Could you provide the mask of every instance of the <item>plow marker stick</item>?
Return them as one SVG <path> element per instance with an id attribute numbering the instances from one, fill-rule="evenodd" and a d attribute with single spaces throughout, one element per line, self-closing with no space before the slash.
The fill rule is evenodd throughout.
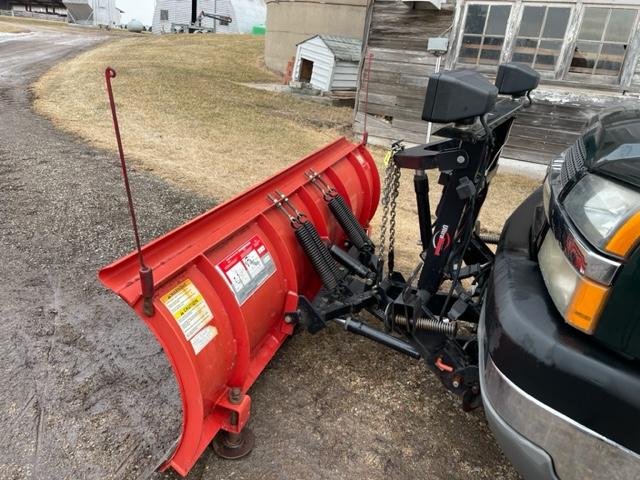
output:
<path id="1" fill-rule="evenodd" d="M 110 104 L 114 128 L 119 154 L 123 178 L 128 202 L 128 206 L 133 228 L 134 237 L 139 263 L 139 275 L 143 300 L 143 311 L 146 316 L 152 316 L 154 313 L 154 308 L 152 300 L 154 293 L 153 271 L 144 262 L 134 206 L 128 176 L 117 115 L 116 107 L 112 89 L 111 80 L 117 76 L 116 71 L 109 66 L 105 71 L 105 78 Z"/>
<path id="2" fill-rule="evenodd" d="M 246 392 L 293 329 L 288 313 L 295 314 L 300 294 L 313 299 L 321 287 L 321 281 L 298 241 L 288 219 L 266 195 L 278 190 L 307 215 L 322 239 L 342 246 L 347 238 L 322 196 L 305 175 L 310 168 L 316 171 L 342 196 L 360 224 L 366 229 L 378 205 L 380 193 L 380 181 L 374 161 L 364 145 L 354 145 L 342 137 L 245 192 L 141 248 L 147 266 L 153 268 L 156 285 L 151 301 L 154 307 L 154 315 L 144 315 L 138 256 L 135 252 L 100 271 L 99 279 L 134 309 L 156 337 L 170 360 L 180 390 L 183 409 L 182 433 L 176 448 L 162 468 L 172 468 L 185 476 L 221 429 L 231 435 L 242 433 L 249 416 L 250 399 Z M 242 175 L 243 158 L 236 158 L 238 175 Z"/>

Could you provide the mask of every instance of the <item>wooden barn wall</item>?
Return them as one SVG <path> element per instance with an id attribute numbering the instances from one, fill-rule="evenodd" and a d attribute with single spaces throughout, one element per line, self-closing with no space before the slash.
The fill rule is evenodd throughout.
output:
<path id="1" fill-rule="evenodd" d="M 445 35 L 454 20 L 454 12 L 452 7 L 438 11 L 410 9 L 399 0 L 372 0 L 371 21 L 361 73 L 354 122 L 354 131 L 362 134 L 364 123 L 364 112 L 368 110 L 367 129 L 373 141 L 384 144 L 400 139 L 413 143 L 424 143 L 428 124 L 421 120 L 421 116 L 428 76 L 434 72 L 436 58 L 426 51 L 427 38 Z M 504 157 L 540 163 L 546 163 L 561 152 L 576 139 L 590 117 L 604 107 L 626 102 L 618 96 L 597 98 L 599 93 L 586 90 L 568 102 L 556 87 L 542 87 L 534 104 L 519 115 L 504 151 Z M 368 105 L 365 106 L 367 78 L 369 74 Z M 369 73 L 368 54 L 372 54 Z M 640 82 L 640 61 L 637 73 Z M 639 100 L 628 98 L 634 103 Z"/>
<path id="2" fill-rule="evenodd" d="M 355 132 L 362 132 L 365 110 L 369 113 L 367 121 L 367 128 L 371 136 L 383 139 L 394 139 L 403 138 L 410 142 L 418 143 L 424 141 L 427 125 L 420 119 L 428 77 L 434 70 L 436 57 L 426 52 L 427 39 L 431 37 L 445 35 L 453 21 L 453 10 L 436 11 L 410 8 L 399 0 L 372 0 L 370 28 L 365 37 L 367 42 L 365 60 L 361 66 L 360 85 L 354 125 Z M 367 77 L 369 77 L 368 94 L 368 104 L 365 109 L 365 91 Z"/>

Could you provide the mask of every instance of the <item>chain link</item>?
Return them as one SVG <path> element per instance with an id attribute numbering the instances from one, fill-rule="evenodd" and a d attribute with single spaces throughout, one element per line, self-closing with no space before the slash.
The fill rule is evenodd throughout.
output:
<path id="1" fill-rule="evenodd" d="M 379 253 L 381 258 L 385 258 L 386 246 L 387 228 L 389 235 L 389 251 L 393 251 L 395 245 L 396 215 L 396 211 L 397 199 L 399 191 L 401 171 L 394 161 L 393 156 L 397 150 L 394 146 L 392 149 L 392 155 L 386 166 L 383 184 L 382 201 L 383 211 L 379 239 Z"/>

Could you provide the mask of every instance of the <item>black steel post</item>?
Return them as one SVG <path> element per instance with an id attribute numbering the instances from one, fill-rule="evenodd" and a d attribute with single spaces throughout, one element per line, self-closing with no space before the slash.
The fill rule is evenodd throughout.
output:
<path id="1" fill-rule="evenodd" d="M 425 172 L 424 172 L 414 174 L 414 185 L 416 196 L 418 216 L 419 221 L 420 237 L 422 244 L 422 250 L 425 251 L 428 249 L 431 242 L 432 234 L 431 213 L 429 195 L 429 191 L 428 178 Z"/>

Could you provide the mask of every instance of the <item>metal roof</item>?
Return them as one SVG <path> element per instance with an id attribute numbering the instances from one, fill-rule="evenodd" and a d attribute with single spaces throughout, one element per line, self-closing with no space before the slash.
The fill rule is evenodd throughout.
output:
<path id="1" fill-rule="evenodd" d="M 361 57 L 362 42 L 357 39 L 324 34 L 320 34 L 309 38 L 306 40 L 299 43 L 301 44 L 318 37 L 322 40 L 333 54 L 337 60 L 341 60 L 355 62 L 359 62 Z"/>

